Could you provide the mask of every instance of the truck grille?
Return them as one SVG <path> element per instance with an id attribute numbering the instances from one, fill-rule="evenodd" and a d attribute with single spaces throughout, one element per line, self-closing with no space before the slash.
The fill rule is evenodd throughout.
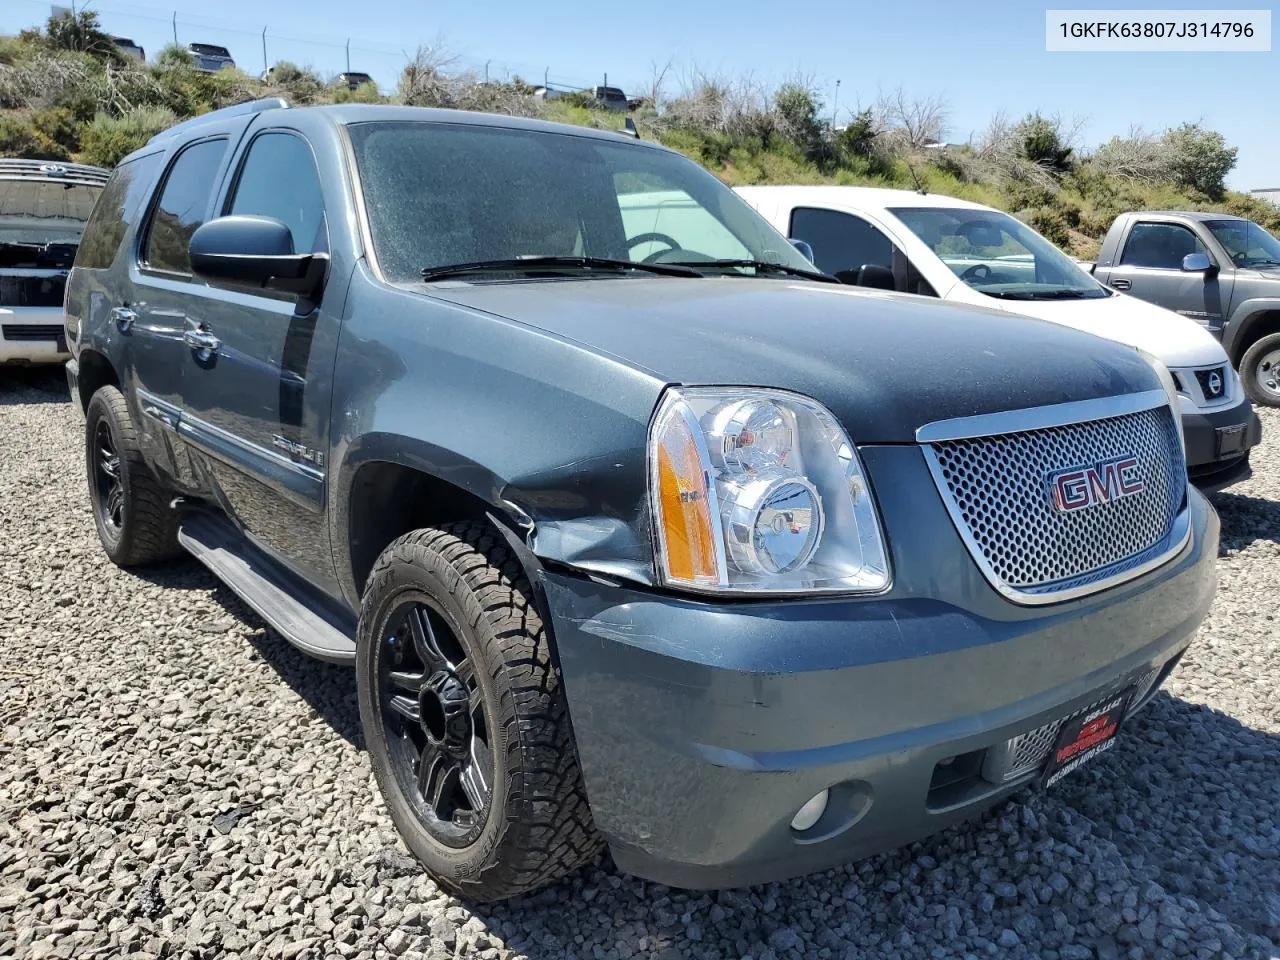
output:
<path id="1" fill-rule="evenodd" d="M 1003 434 L 937 441 L 924 445 L 934 477 L 955 524 L 985 576 L 1006 596 L 1025 603 L 1046 603 L 1094 591 L 1151 564 L 1181 545 L 1184 536 L 1187 474 L 1177 426 L 1166 404 L 1117 416 Z M 1136 459 L 1142 490 L 1131 495 L 1098 499 L 1084 508 L 1064 512 L 1053 505 L 1051 476 L 1074 467 L 1089 467 L 1129 455 Z"/>
<path id="2" fill-rule="evenodd" d="M 64 325 L 58 324 L 11 324 L 0 325 L 0 335 L 4 340 L 32 342 L 37 341 L 62 341 L 65 335 Z"/>
<path id="3" fill-rule="evenodd" d="M 0 276 L 0 306 L 13 307 L 61 307 L 63 304 L 66 275 L 44 276 Z"/>
<path id="4" fill-rule="evenodd" d="M 983 778 L 993 783 L 1006 783 L 1040 768 L 1047 758 L 1064 724 L 1072 717 L 1100 706 L 1118 691 L 1113 690 L 1073 714 L 1059 718 L 1026 733 L 1012 738 L 987 750 L 981 770 Z M 1125 717 L 1131 716 L 1144 705 L 1159 677 L 1160 669 L 1151 669 L 1137 680 Z"/>
<path id="5" fill-rule="evenodd" d="M 1199 369 L 1194 371 L 1199 386 L 1204 399 L 1209 402 L 1221 399 L 1225 394 L 1227 382 L 1227 372 L 1225 366 L 1218 366 L 1213 368 Z"/>

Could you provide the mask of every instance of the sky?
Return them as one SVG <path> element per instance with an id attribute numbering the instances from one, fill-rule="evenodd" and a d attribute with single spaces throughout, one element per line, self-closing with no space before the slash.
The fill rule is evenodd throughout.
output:
<path id="1" fill-rule="evenodd" d="M 768 86 L 799 76 L 812 81 L 841 123 L 853 109 L 901 87 L 912 98 L 943 97 L 949 106 L 948 141 L 962 142 L 985 129 L 998 112 L 1014 120 L 1034 110 L 1079 124 L 1079 145 L 1087 150 L 1138 125 L 1150 132 L 1191 121 L 1221 132 L 1240 152 L 1227 184 L 1240 190 L 1280 186 L 1279 53 L 1051 53 L 1045 51 L 1045 6 L 1020 0 L 991 0 L 979 5 L 950 2 L 853 3 L 848 0 L 812 0 L 793 7 L 763 0 L 740 0 L 732 6 L 695 0 L 647 0 L 614 6 L 563 0 L 550 4 L 497 0 L 445 4 L 383 0 L 234 0 L 159 3 L 91 0 L 105 29 L 144 45 L 150 58 L 176 35 L 181 43 L 200 41 L 226 45 L 240 66 L 255 75 L 263 69 L 263 29 L 268 63 L 286 59 L 331 74 L 349 68 L 370 73 L 385 91 L 392 90 L 403 64 L 422 45 L 456 56 L 456 66 L 498 79 L 518 75 L 532 82 L 581 87 L 608 81 L 630 93 L 649 89 L 656 69 L 670 63 L 665 89 L 672 94 L 696 74 L 749 79 Z M 0 32 L 11 33 L 46 19 L 50 0 L 4 0 L 0 5 Z M 1129 0 L 1126 9 L 1163 7 Z M 1087 7 L 1060 1 L 1055 7 Z"/>

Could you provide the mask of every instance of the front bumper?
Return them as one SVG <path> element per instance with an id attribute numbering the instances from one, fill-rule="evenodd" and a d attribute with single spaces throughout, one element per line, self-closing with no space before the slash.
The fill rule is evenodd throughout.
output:
<path id="1" fill-rule="evenodd" d="M 980 772 L 987 753 L 1155 670 L 1162 681 L 1206 613 L 1216 587 L 1217 515 L 1192 491 L 1192 539 L 1180 555 L 1149 574 L 1092 597 L 1042 608 L 1017 607 L 994 594 L 968 559 L 936 497 L 921 501 L 908 483 L 880 497 L 887 531 L 903 531 L 893 551 L 897 581 L 890 595 L 872 599 L 700 602 L 547 571 L 542 576 L 592 815 L 621 870 L 678 887 L 717 888 L 774 881 L 834 866 L 914 841 L 978 813 L 1035 777 L 1035 770 L 1007 782 L 991 783 Z M 798 835 L 789 825 L 800 806 L 825 787 L 831 790 L 827 811 L 813 829 Z M 933 552 L 915 552 L 930 540 Z"/>
<path id="2" fill-rule="evenodd" d="M 37 365 L 61 363 L 71 356 L 67 346 L 62 307 L 18 307 L 0 306 L 0 364 Z"/>
<path id="3" fill-rule="evenodd" d="M 1238 404 L 1210 412 L 1184 412 L 1182 416 L 1189 477 L 1203 492 L 1215 492 L 1251 476 L 1248 453 L 1261 439 L 1261 421 L 1247 398 L 1242 398 Z M 1230 429 L 1240 427 L 1239 433 Z"/>

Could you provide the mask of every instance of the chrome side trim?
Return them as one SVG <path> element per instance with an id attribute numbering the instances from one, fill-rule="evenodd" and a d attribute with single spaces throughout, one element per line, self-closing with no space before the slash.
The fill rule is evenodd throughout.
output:
<path id="1" fill-rule="evenodd" d="M 235 434 L 189 414 L 184 414 L 179 425 L 179 433 L 207 452 L 225 459 L 228 446 L 252 458 L 293 472 L 316 482 L 323 482 L 325 475 L 323 471 L 304 464 L 297 463 L 289 457 L 246 440 Z"/>
<path id="2" fill-rule="evenodd" d="M 934 448 L 926 444 L 921 447 L 929 470 L 955 529 L 984 577 L 1005 598 L 1022 605 L 1037 606 L 1069 601 L 1113 587 L 1138 577 L 1160 566 L 1182 552 L 1190 541 L 1191 531 L 1189 498 L 1184 498 L 1184 506 L 1174 520 L 1168 534 L 1150 547 L 1106 566 L 1065 580 L 1037 584 L 1031 589 L 1020 589 L 1005 583 L 985 556 L 981 546 L 969 529 L 954 498 L 948 494 L 947 482 Z M 1168 403 L 1163 391 L 1158 391 L 1163 405 Z"/>
<path id="3" fill-rule="evenodd" d="M 1168 398 L 1162 389 L 1142 392 L 1057 404 L 930 422 L 918 428 L 915 435 L 916 441 L 923 444 L 1031 431 L 1115 417 L 1144 411 L 1169 404 Z"/>
<path id="4" fill-rule="evenodd" d="M 173 430 L 177 430 L 181 414 L 180 408 L 140 388 L 135 389 L 139 405 L 144 415 L 165 424 Z"/>

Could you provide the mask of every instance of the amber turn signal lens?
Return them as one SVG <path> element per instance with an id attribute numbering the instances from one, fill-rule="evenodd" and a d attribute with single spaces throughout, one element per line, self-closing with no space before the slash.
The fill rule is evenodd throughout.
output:
<path id="1" fill-rule="evenodd" d="M 667 579 L 687 583 L 718 583 L 719 575 L 713 518 L 711 514 L 707 481 L 692 429 L 682 405 L 678 403 L 668 407 L 655 429 L 658 499 L 661 515 L 659 519 L 664 533 L 664 557 Z"/>

